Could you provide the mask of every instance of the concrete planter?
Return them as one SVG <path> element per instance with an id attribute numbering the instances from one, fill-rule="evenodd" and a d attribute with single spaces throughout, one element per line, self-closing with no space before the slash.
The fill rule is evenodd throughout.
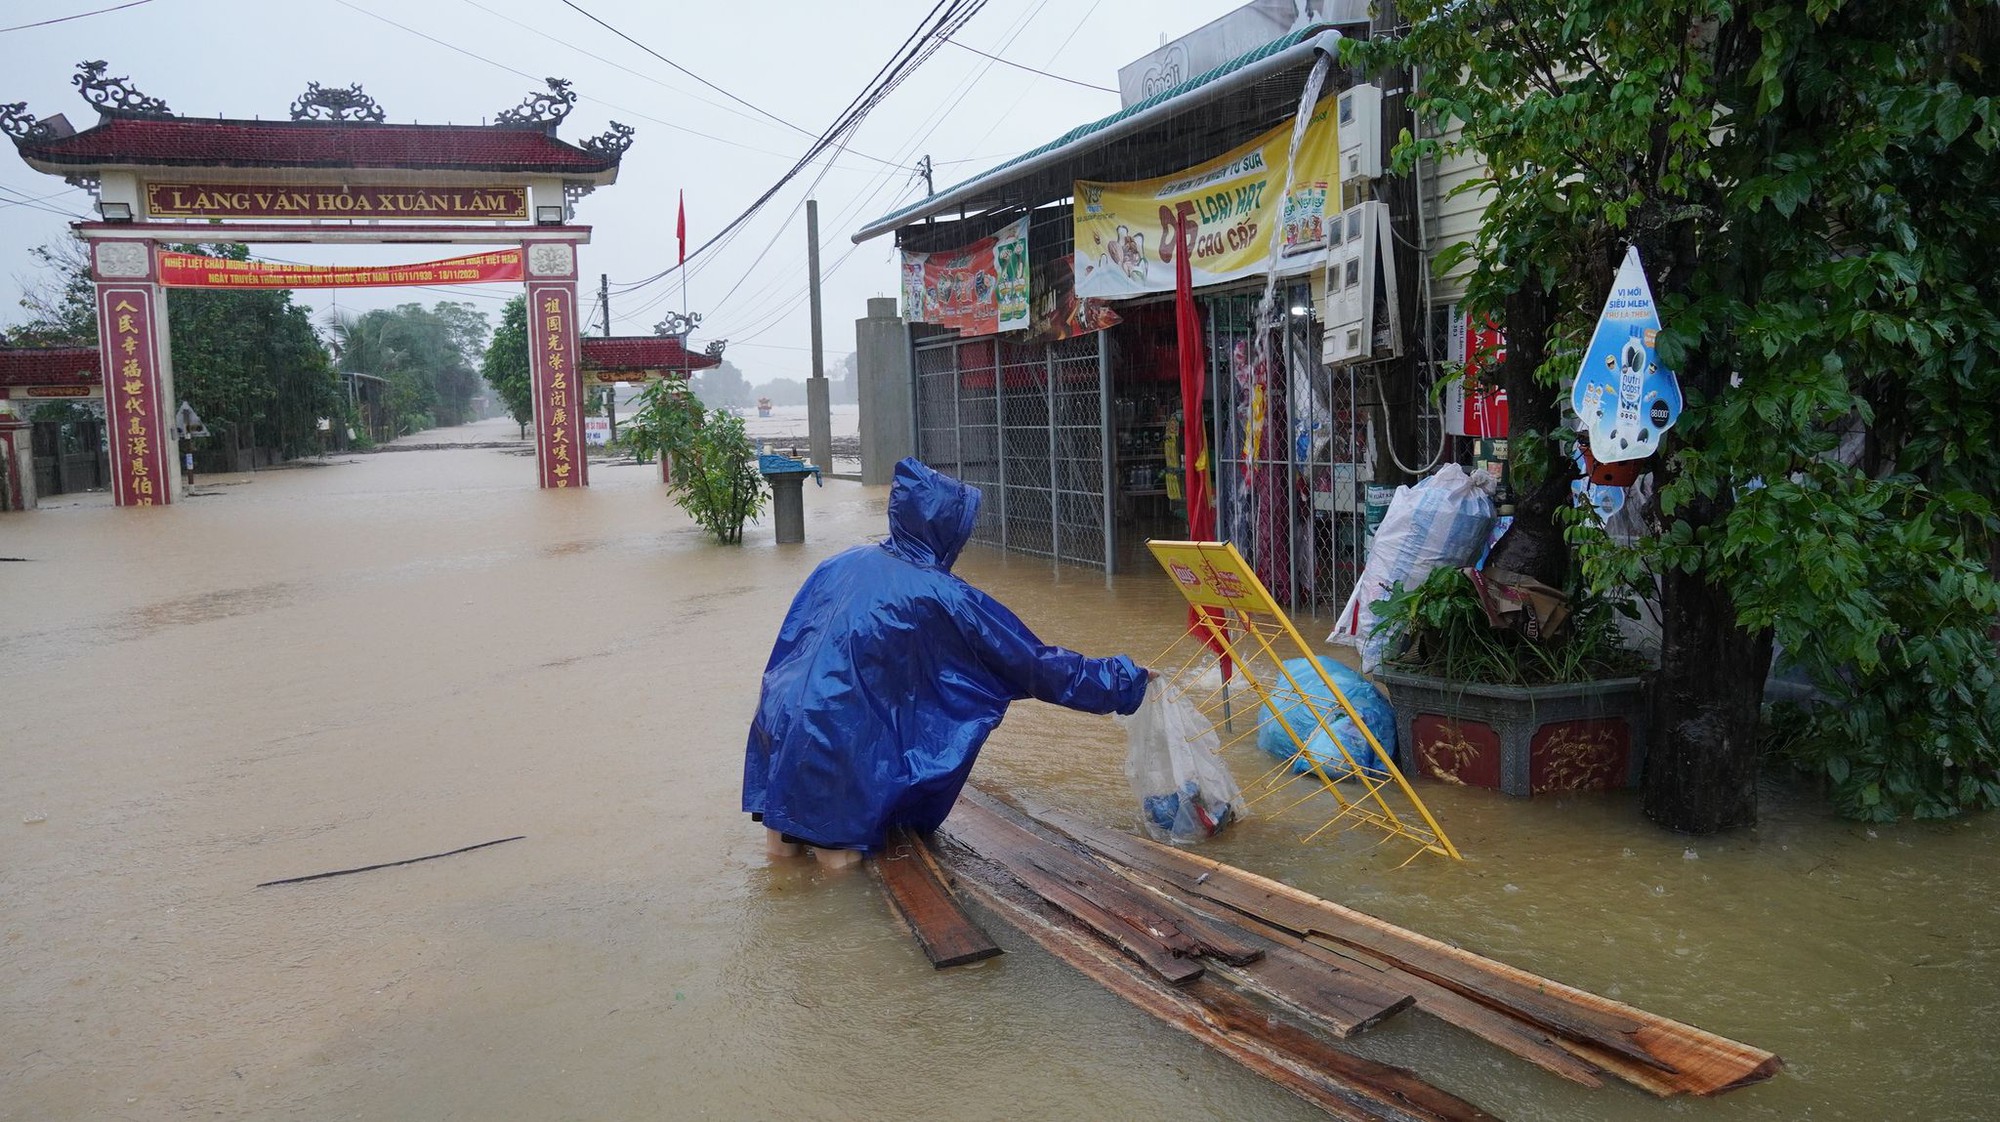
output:
<path id="1" fill-rule="evenodd" d="M 1443 781 L 1493 789 L 1515 796 L 1638 786 L 1643 773 L 1646 695 L 1644 679 L 1633 677 L 1566 685 L 1523 687 L 1459 682 L 1384 669 L 1375 676 L 1388 688 L 1398 721 L 1397 764 L 1407 774 L 1420 774 Z"/>

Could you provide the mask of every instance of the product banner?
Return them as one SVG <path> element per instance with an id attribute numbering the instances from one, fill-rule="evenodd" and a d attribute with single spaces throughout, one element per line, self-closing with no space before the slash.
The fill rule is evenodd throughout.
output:
<path id="1" fill-rule="evenodd" d="M 1662 324 L 1636 247 L 1628 246 L 1572 388 L 1571 406 L 1588 439 L 1591 453 L 1602 464 L 1642 459 L 1656 452 L 1662 435 L 1677 421 L 1684 402 L 1674 371 L 1660 366 L 1654 344 Z"/>
<path id="2" fill-rule="evenodd" d="M 512 248 L 436 261 L 383 267 L 313 265 L 230 259 L 175 252 L 159 253 L 159 283 L 170 288 L 274 289 L 397 286 L 513 282 L 523 280 L 522 249 Z"/>
<path id="3" fill-rule="evenodd" d="M 1024 216 L 987 238 L 951 251 L 902 254 L 903 308 L 907 320 L 957 329 L 961 336 L 977 336 L 1024 329 L 1029 326 L 1028 217 Z"/>
<path id="4" fill-rule="evenodd" d="M 1334 113 L 1337 98 L 1327 97 L 1316 107 L 1294 155 L 1287 157 L 1295 126 L 1286 124 L 1222 156 L 1175 175 L 1127 183 L 1077 181 L 1074 190 L 1074 287 L 1078 296 L 1112 298 L 1174 291 L 1174 229 L 1183 215 L 1196 223 L 1191 261 L 1192 285 L 1198 287 L 1276 272 L 1289 275 L 1323 265 L 1329 243 L 1328 195 L 1338 186 L 1338 141 Z M 1273 263 L 1273 230 L 1280 231 Z M 1286 189 L 1288 169 L 1292 169 L 1290 189 Z"/>

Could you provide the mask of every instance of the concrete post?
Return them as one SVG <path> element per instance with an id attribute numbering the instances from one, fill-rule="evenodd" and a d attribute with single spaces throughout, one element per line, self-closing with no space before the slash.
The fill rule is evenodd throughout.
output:
<path id="1" fill-rule="evenodd" d="M 115 506 L 165 506 L 173 501 L 178 469 L 172 450 L 171 419 L 173 412 L 162 392 L 162 355 L 166 348 L 166 325 L 155 314 L 160 305 L 156 287 L 151 281 L 149 247 L 137 242 L 114 243 L 98 242 L 92 244 L 101 358 L 113 479 L 111 489 Z"/>
<path id="2" fill-rule="evenodd" d="M 811 375 L 807 382 L 809 453 L 811 462 L 825 472 L 831 472 L 830 384 L 825 375 L 823 346 L 817 200 L 808 198 L 806 209 L 808 235 L 809 297 L 811 360 Z"/>
<path id="3" fill-rule="evenodd" d="M 860 410 L 859 418 L 863 484 L 886 485 L 892 482 L 894 463 L 916 453 L 912 419 L 914 415 L 914 386 L 910 365 L 910 350 L 906 325 L 897 314 L 897 301 L 893 298 L 870 298 L 867 303 L 868 317 L 856 320 L 857 363 Z"/>
<path id="4" fill-rule="evenodd" d="M 775 472 L 766 476 L 773 493 L 772 508 L 777 544 L 804 543 L 805 535 L 802 489 L 803 482 L 811 473 L 802 471 Z"/>
<path id="5" fill-rule="evenodd" d="M 576 368 L 579 349 L 574 280 L 532 283 L 528 285 L 530 355 L 539 484 L 544 488 L 579 488 L 587 485 L 587 458 L 581 438 L 584 388 Z"/>

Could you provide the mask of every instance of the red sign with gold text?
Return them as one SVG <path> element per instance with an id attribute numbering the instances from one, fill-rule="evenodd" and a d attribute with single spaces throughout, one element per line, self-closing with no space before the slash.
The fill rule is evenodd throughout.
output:
<path id="1" fill-rule="evenodd" d="M 151 286 L 99 285 L 98 290 L 99 338 L 103 341 L 102 354 L 113 473 L 113 501 L 120 506 L 166 505 L 171 501 L 166 426 L 161 410 L 154 332 Z"/>
<path id="2" fill-rule="evenodd" d="M 440 285 L 520 281 L 523 277 L 523 250 L 513 248 L 430 262 L 380 267 L 335 266 L 240 260 L 174 252 L 158 253 L 160 284 L 171 288 L 269 289 Z"/>
<path id="3" fill-rule="evenodd" d="M 208 183 L 147 183 L 147 212 L 153 218 L 414 218 L 447 221 L 527 219 L 527 189 L 519 186 L 453 187 L 363 187 L 340 184 L 290 185 Z"/>
<path id="4" fill-rule="evenodd" d="M 587 466 L 578 437 L 582 426 L 582 390 L 576 365 L 575 293 L 572 284 L 532 286 L 529 295 L 531 353 L 541 486 L 549 489 L 586 486 Z"/>

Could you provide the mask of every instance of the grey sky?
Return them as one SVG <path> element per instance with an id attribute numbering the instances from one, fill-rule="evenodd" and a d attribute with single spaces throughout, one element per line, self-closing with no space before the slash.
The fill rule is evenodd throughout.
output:
<path id="1" fill-rule="evenodd" d="M 570 77 L 581 98 L 560 134 L 575 143 L 617 119 L 638 129 L 616 184 L 581 200 L 576 221 L 595 227 L 581 260 L 588 306 L 600 272 L 617 282 L 643 279 L 673 262 L 675 193 L 685 189 L 690 245 L 699 245 L 766 188 L 809 146 L 810 138 L 734 105 L 553 0 L 155 0 L 123 11 L 0 35 L 0 101 L 24 100 L 37 117 L 63 113 L 80 129 L 97 119 L 69 82 L 79 60 L 97 59 L 182 115 L 281 118 L 309 80 L 336 87 L 360 82 L 394 121 L 475 122 L 515 105 L 547 76 Z M 1030 74 L 948 45 L 874 112 L 818 185 L 829 364 L 853 347 L 853 324 L 868 297 L 896 292 L 892 238 L 851 246 L 851 231 L 922 192 L 907 166 L 930 154 L 942 188 L 1119 107 L 1117 95 Z M 651 3 L 638 0 L 577 0 L 588 11 L 714 83 L 815 134 L 858 92 L 930 8 L 933 0 L 868 0 L 864 3 Z M 755 381 L 809 372 L 803 198 L 824 161 L 790 184 L 729 246 L 690 265 L 688 305 L 707 317 L 696 338 L 729 337 L 730 355 Z M 1115 88 L 1117 67 L 1237 6 L 1230 0 L 992 0 L 957 37 L 970 46 L 1063 76 Z M 60 238 L 69 220 L 37 206 L 87 213 L 90 198 L 0 152 L 0 323 L 19 322 L 22 282 L 34 279 L 29 248 Z M 342 311 L 459 297 L 493 313 L 517 285 L 458 288 L 347 290 L 336 297 Z M 345 264 L 424 261 L 470 248 L 271 246 L 262 255 Z M 612 298 L 614 331 L 641 334 L 682 299 L 677 280 Z M 120 0 L 0 0 L 0 28 L 107 7 Z M 329 289 L 297 294 L 318 313 L 337 303 Z"/>

